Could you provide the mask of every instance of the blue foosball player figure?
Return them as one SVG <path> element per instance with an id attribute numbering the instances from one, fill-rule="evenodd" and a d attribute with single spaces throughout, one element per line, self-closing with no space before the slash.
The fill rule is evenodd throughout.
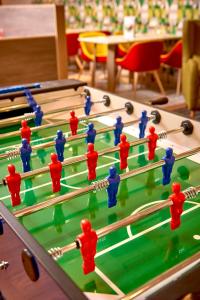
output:
<path id="1" fill-rule="evenodd" d="M 0 235 L 3 235 L 4 231 L 3 224 L 3 219 L 0 218 Z"/>
<path id="2" fill-rule="evenodd" d="M 93 123 L 89 123 L 88 126 L 88 130 L 86 132 L 87 136 L 86 139 L 87 144 L 90 143 L 94 144 L 96 135 L 96 130 L 94 129 L 94 125 Z"/>
<path id="3" fill-rule="evenodd" d="M 143 111 L 142 112 L 142 113 L 139 124 L 139 138 L 144 138 L 145 134 L 146 127 L 149 119 L 147 115 L 147 111 L 145 110 Z"/>
<path id="4" fill-rule="evenodd" d="M 163 176 L 163 180 L 162 181 L 163 185 L 166 185 L 170 183 L 171 179 L 171 175 L 173 167 L 175 161 L 175 157 L 173 155 L 173 149 L 171 148 L 167 148 L 166 151 L 166 155 L 161 159 L 163 159 L 165 163 L 162 167 Z"/>
<path id="5" fill-rule="evenodd" d="M 117 146 L 120 142 L 120 136 L 122 133 L 122 132 L 124 125 L 122 121 L 122 119 L 119 115 L 116 119 L 115 127 L 114 132 L 114 145 Z"/>
<path id="6" fill-rule="evenodd" d="M 59 162 L 63 162 L 64 158 L 64 148 L 66 141 L 66 139 L 64 135 L 63 134 L 62 130 L 58 130 L 57 133 L 57 137 L 55 139 L 55 147 Z"/>
<path id="7" fill-rule="evenodd" d="M 29 172 L 31 170 L 30 165 L 30 159 L 31 157 L 32 149 L 27 139 L 23 138 L 22 141 L 22 145 L 20 149 L 20 154 L 23 165 L 23 172 Z"/>
<path id="8" fill-rule="evenodd" d="M 29 106 L 33 109 L 33 111 L 36 109 L 37 103 L 33 97 L 31 92 L 27 89 L 25 90 L 24 91 L 25 95 Z"/>
<path id="9" fill-rule="evenodd" d="M 87 116 L 91 114 L 90 113 L 92 105 L 91 97 L 90 96 L 86 96 L 84 106 L 85 115 Z"/>
<path id="10" fill-rule="evenodd" d="M 108 201 L 108 208 L 110 208 L 116 205 L 117 201 L 117 197 L 118 189 L 120 181 L 120 177 L 117 173 L 117 170 L 115 166 L 111 166 L 109 170 L 109 177 L 108 175 L 107 179 L 109 183 L 109 186 L 107 187 Z"/>
<path id="11" fill-rule="evenodd" d="M 35 126 L 41 126 L 43 115 L 43 111 L 42 111 L 40 106 L 38 105 L 37 105 L 34 112 L 35 113 L 35 117 L 34 122 L 35 122 Z"/>

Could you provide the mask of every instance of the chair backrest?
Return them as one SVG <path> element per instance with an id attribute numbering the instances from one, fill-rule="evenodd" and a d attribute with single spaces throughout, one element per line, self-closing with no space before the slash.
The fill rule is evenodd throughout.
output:
<path id="1" fill-rule="evenodd" d="M 174 67 L 175 68 L 181 68 L 182 66 L 182 40 L 179 40 L 174 46 L 168 54 L 168 58 L 167 60 L 170 66 Z"/>
<path id="2" fill-rule="evenodd" d="M 160 56 L 162 52 L 163 46 L 163 42 L 157 41 L 152 41 L 148 42 L 143 42 L 134 44 L 129 50 L 123 61 L 123 66 L 129 70 L 132 71 L 138 72 L 142 72 L 151 71 L 159 69 L 160 65 Z"/>
<path id="3" fill-rule="evenodd" d="M 80 33 L 67 33 L 66 36 L 66 40 L 67 50 L 68 56 L 74 56 L 78 54 L 78 51 L 80 47 L 80 44 L 78 40 L 79 34 Z"/>
<path id="4" fill-rule="evenodd" d="M 93 43 L 90 43 L 80 42 L 81 49 L 84 55 L 90 57 L 94 55 L 95 48 Z M 96 56 L 98 57 L 102 57 L 107 56 L 107 46 L 102 44 L 103 45 L 98 44 L 96 48 Z M 79 37 L 89 37 L 102 36 L 106 36 L 106 34 L 102 32 L 85 32 L 80 34 Z"/>
<path id="5" fill-rule="evenodd" d="M 188 59 L 193 57 L 193 55 L 195 55 L 200 56 L 200 38 L 199 40 L 200 32 L 200 20 L 188 20 L 184 22 L 183 31 L 183 61 L 187 61 Z"/>

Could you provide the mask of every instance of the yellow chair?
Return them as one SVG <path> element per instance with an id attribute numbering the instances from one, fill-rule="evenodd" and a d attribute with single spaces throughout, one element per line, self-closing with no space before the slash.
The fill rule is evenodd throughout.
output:
<path id="1" fill-rule="evenodd" d="M 121 58 L 125 56 L 128 52 L 130 48 L 132 45 L 132 43 L 119 43 L 117 47 L 117 51 L 116 56 L 117 58 Z M 115 32 L 114 31 L 114 35 L 123 35 L 123 32 L 119 31 Z"/>
<path id="2" fill-rule="evenodd" d="M 85 61 L 89 63 L 93 63 L 92 66 L 91 71 L 93 79 L 93 84 L 94 82 L 94 78 L 96 70 L 96 65 L 94 62 L 102 63 L 106 63 L 107 59 L 108 49 L 107 50 L 107 45 L 101 44 L 96 45 L 96 46 L 92 43 L 82 42 L 81 40 L 80 44 L 81 50 L 81 58 Z M 82 33 L 78 36 L 81 38 L 88 37 L 95 37 L 106 36 L 106 34 L 102 32 L 84 32 L 86 33 Z"/>

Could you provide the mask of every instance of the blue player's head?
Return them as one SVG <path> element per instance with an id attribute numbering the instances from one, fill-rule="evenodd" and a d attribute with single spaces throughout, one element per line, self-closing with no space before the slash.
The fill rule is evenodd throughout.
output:
<path id="1" fill-rule="evenodd" d="M 173 153 L 173 149 L 169 147 L 166 149 L 166 157 L 168 158 L 172 157 Z"/>
<path id="2" fill-rule="evenodd" d="M 115 178 L 117 173 L 117 170 L 115 166 L 113 166 L 109 168 L 109 174 L 111 178 Z"/>
<path id="3" fill-rule="evenodd" d="M 119 124 L 120 124 L 122 120 L 121 116 L 117 116 L 116 118 L 116 122 Z"/>
<path id="4" fill-rule="evenodd" d="M 86 102 L 90 102 L 91 100 L 91 98 L 88 94 L 86 97 Z"/>
<path id="5" fill-rule="evenodd" d="M 147 111 L 145 110 L 143 111 L 142 112 L 142 117 L 146 117 L 147 115 Z"/>
<path id="6" fill-rule="evenodd" d="M 57 130 L 57 136 L 58 138 L 62 138 L 63 137 L 63 133 L 62 130 Z"/>
<path id="7" fill-rule="evenodd" d="M 35 112 L 40 112 L 41 110 L 41 108 L 38 104 L 35 109 L 37 111 Z"/>
<path id="8" fill-rule="evenodd" d="M 88 125 L 88 129 L 91 130 L 95 129 L 94 128 L 94 124 L 93 123 L 89 123 Z"/>
<path id="9" fill-rule="evenodd" d="M 25 147 L 28 145 L 28 140 L 25 138 L 23 138 L 22 141 L 22 146 Z"/>

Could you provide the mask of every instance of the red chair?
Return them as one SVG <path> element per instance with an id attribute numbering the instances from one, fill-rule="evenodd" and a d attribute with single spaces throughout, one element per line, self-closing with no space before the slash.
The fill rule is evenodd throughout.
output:
<path id="1" fill-rule="evenodd" d="M 160 56 L 160 62 L 168 66 L 178 69 L 177 81 L 177 85 L 176 92 L 178 96 L 180 94 L 181 78 L 182 59 L 182 40 L 179 40 L 174 46 L 169 53 Z"/>
<path id="2" fill-rule="evenodd" d="M 81 72 L 83 70 L 83 66 L 79 58 L 79 54 L 80 44 L 78 40 L 79 34 L 80 33 L 67 33 L 66 36 L 66 42 L 68 57 L 74 57 L 75 59 L 75 61 Z"/>
<path id="3" fill-rule="evenodd" d="M 165 94 L 165 92 L 159 77 L 158 71 L 160 67 L 160 56 L 162 52 L 163 47 L 163 43 L 159 41 L 149 41 L 151 42 L 147 42 L 137 43 L 132 46 L 125 57 L 120 59 L 116 59 L 116 61 L 117 65 L 121 67 L 122 69 L 126 69 L 132 72 L 134 72 L 134 79 L 133 83 L 134 89 L 134 93 L 136 93 L 136 89 L 138 78 L 138 74 L 142 72 L 149 72 L 153 73 L 154 76 L 157 83 L 162 94 Z"/>

